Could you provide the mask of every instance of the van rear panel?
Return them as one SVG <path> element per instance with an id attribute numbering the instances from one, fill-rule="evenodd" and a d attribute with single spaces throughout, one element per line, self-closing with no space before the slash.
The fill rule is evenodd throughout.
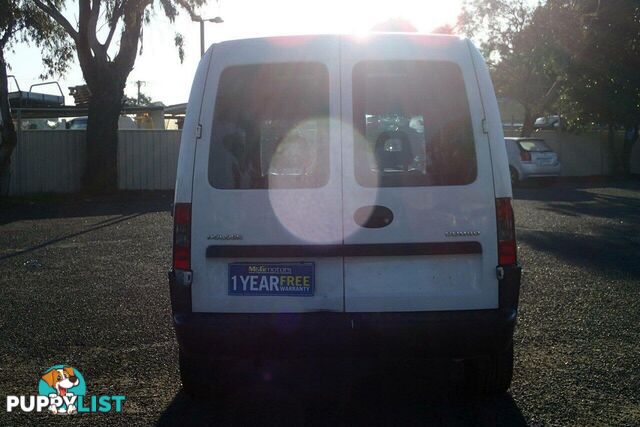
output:
<path id="1" fill-rule="evenodd" d="M 192 247 L 192 306 L 194 312 L 237 313 L 277 313 L 323 311 L 380 312 L 490 309 L 498 307 L 497 252 L 494 180 L 489 141 L 484 124 L 485 116 L 474 67 L 466 42 L 453 37 L 381 35 L 363 39 L 335 36 L 301 37 L 247 40 L 222 43 L 215 48 L 216 57 L 211 60 L 200 116 L 202 136 L 196 145 L 193 180 Z"/>

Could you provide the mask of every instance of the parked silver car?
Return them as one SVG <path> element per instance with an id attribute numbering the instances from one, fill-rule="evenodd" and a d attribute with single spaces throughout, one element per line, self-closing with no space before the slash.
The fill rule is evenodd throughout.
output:
<path id="1" fill-rule="evenodd" d="M 531 138 L 517 138 L 505 138 L 512 184 L 516 184 L 521 181 L 531 178 L 551 178 L 560 176 L 561 172 L 561 164 L 558 155 L 545 143 L 543 139 Z"/>

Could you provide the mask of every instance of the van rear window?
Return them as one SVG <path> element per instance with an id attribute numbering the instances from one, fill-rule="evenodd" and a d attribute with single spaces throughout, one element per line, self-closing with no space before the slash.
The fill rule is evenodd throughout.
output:
<path id="1" fill-rule="evenodd" d="M 318 63 L 279 63 L 275 64 L 243 65 L 226 68 L 221 74 L 216 101 L 209 161 L 209 180 L 212 186 L 222 189 L 311 188 L 324 186 L 329 180 L 329 79 L 327 67 Z"/>
<path id="2" fill-rule="evenodd" d="M 474 181 L 477 174 L 475 149 L 469 107 L 462 73 L 455 63 L 440 61 L 367 61 L 356 64 L 353 73 L 353 95 L 355 142 L 354 164 L 356 177 L 359 184 L 366 187 L 385 187 L 463 185 Z"/>

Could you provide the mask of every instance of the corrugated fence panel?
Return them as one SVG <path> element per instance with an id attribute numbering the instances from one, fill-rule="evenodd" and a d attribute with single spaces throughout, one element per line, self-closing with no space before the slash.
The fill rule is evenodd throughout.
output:
<path id="1" fill-rule="evenodd" d="M 119 172 L 119 188 L 130 190 L 170 190 L 174 188 L 176 176 L 176 171 L 181 132 L 168 130 L 121 130 L 119 134 L 118 168 Z"/>
<path id="2" fill-rule="evenodd" d="M 553 150 L 557 152 L 560 158 L 562 165 L 561 175 L 565 176 L 582 176 L 603 175 L 608 173 L 608 160 L 606 147 L 599 134 L 586 134 L 578 135 L 553 131 L 540 131 L 533 136 L 543 138 Z"/>
<path id="3" fill-rule="evenodd" d="M 9 195 L 19 195 L 42 192 L 74 192 L 80 189 L 86 156 L 85 131 L 28 130 L 20 132 L 18 145 L 12 158 Z M 181 131 L 165 130 L 120 130 L 119 135 L 118 164 L 119 188 L 129 190 L 169 190 L 174 189 Z M 572 176 L 599 175 L 610 173 L 606 147 L 606 133 L 575 135 L 552 131 L 543 131 L 535 134 L 536 137 L 544 138 L 560 156 L 563 165 L 562 176 Z M 636 143 L 632 153 L 632 172 L 640 174 L 640 143 Z"/>
<path id="4" fill-rule="evenodd" d="M 85 144 L 85 131 L 26 130 L 19 133 L 19 142 L 12 157 L 12 161 L 9 188 L 9 194 L 16 195 L 44 192 L 73 192 L 79 190 L 86 157 Z"/>

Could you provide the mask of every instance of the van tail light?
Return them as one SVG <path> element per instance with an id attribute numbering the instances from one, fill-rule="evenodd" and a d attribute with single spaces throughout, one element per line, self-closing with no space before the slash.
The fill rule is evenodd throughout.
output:
<path id="1" fill-rule="evenodd" d="M 174 223 L 173 246 L 173 270 L 191 270 L 191 203 L 176 203 L 174 207 Z"/>
<path id="2" fill-rule="evenodd" d="M 517 264 L 517 249 L 515 231 L 514 213 L 511 204 L 511 198 L 496 198 L 496 205 L 497 228 L 498 246 L 498 262 L 500 266 Z"/>
<path id="3" fill-rule="evenodd" d="M 531 154 L 530 152 L 525 150 L 521 150 L 520 153 L 520 157 L 521 161 L 526 162 L 530 162 L 531 160 Z"/>

